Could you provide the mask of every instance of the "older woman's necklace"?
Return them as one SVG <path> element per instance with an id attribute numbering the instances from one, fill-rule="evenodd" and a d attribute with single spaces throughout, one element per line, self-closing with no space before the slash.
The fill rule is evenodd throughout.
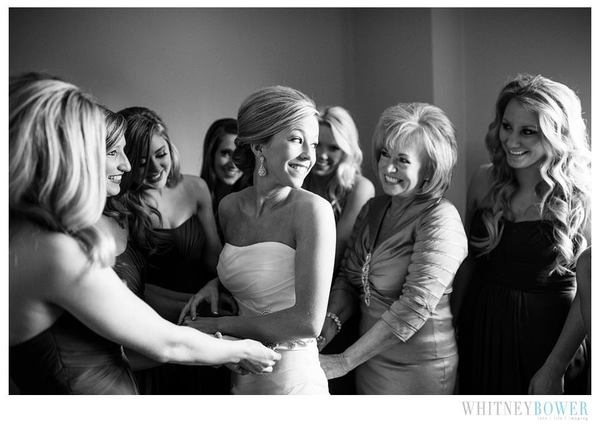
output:
<path id="1" fill-rule="evenodd" d="M 367 306 L 370 306 L 371 300 L 371 290 L 369 280 L 369 278 L 371 267 L 372 254 L 380 236 L 382 228 L 392 204 L 392 199 L 390 198 L 380 212 L 377 226 L 374 235 L 371 229 L 373 228 L 369 225 L 370 235 L 370 246 L 367 252 L 361 271 L 361 280 L 363 291 L 364 301 Z M 400 208 L 399 217 L 403 215 L 416 198 L 413 198 Z"/>

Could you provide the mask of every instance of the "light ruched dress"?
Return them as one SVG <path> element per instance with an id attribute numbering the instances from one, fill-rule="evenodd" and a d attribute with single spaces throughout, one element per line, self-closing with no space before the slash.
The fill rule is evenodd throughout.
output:
<path id="1" fill-rule="evenodd" d="M 220 256 L 217 268 L 220 281 L 231 293 L 238 303 L 240 316 L 251 316 L 264 315 L 292 307 L 295 303 L 295 250 L 287 245 L 279 242 L 262 242 L 241 247 L 226 243 Z M 317 344 L 315 338 L 299 338 L 272 346 L 281 356 L 272 373 L 257 375 L 244 375 L 232 374 L 232 394 L 328 394 L 328 386 L 326 377 L 319 364 Z"/>
<path id="2" fill-rule="evenodd" d="M 449 298 L 454 275 L 467 253 L 467 241 L 459 214 L 453 205 L 445 199 L 416 199 L 404 208 L 393 212 L 390 207 L 391 196 L 378 196 L 366 203 L 357 218 L 351 239 L 333 288 L 360 300 L 360 335 L 364 334 L 379 320 L 385 322 L 398 339 L 398 343 L 359 366 L 356 371 L 357 394 L 451 394 L 455 386 L 458 356 Z M 380 238 L 379 234 L 383 220 L 390 222 L 393 227 L 389 237 Z"/>

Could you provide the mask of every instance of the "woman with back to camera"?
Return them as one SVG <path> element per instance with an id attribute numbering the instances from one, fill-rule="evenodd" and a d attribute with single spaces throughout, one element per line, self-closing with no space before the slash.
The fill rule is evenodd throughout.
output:
<path id="1" fill-rule="evenodd" d="M 144 300 L 162 316 L 172 322 L 176 322 L 183 307 L 192 295 L 202 288 L 216 274 L 216 264 L 221 248 L 213 213 L 210 193 L 205 182 L 200 177 L 180 174 L 179 153 L 169 137 L 166 125 L 156 112 L 143 107 L 130 107 L 121 111 L 127 122 L 125 151 L 133 170 L 123 178 L 123 186 L 127 193 L 121 199 L 130 214 L 130 236 L 141 248 L 147 258 L 147 270 Z M 229 390 L 229 373 L 222 369 L 204 368 L 176 365 L 162 365 L 137 375 L 143 393 L 158 394 L 223 394 Z M 206 307 L 203 312 L 209 316 L 212 312 Z"/>
<path id="2" fill-rule="evenodd" d="M 467 253 L 467 242 L 460 217 L 456 209 L 443 195 L 450 183 L 456 159 L 456 143 L 452 124 L 441 109 L 425 103 L 397 104 L 385 110 L 379 120 L 373 136 L 373 149 L 380 181 L 385 194 L 371 199 L 360 212 L 330 296 L 327 319 L 322 334 L 328 344 L 356 308 L 360 304 L 360 338 L 340 355 L 321 355 L 321 363 L 329 378 L 341 377 L 356 368 L 356 386 L 358 394 L 452 394 L 455 385 L 458 357 L 449 299 L 454 275 Z"/>
<path id="3" fill-rule="evenodd" d="M 315 149 L 318 142 L 318 113 L 312 100 L 302 93 L 289 87 L 274 86 L 260 90 L 249 96 L 239 108 L 235 160 L 241 170 L 254 174 L 252 186 L 224 197 L 218 209 L 225 243 L 219 260 L 218 277 L 191 299 L 181 316 L 184 323 L 209 333 L 217 331 L 239 337 L 251 335 L 271 345 L 283 355 L 272 376 L 233 375 L 233 394 L 328 394 L 327 380 L 319 365 L 316 339 L 324 320 L 335 255 L 335 224 L 331 206 L 322 198 L 301 188 L 303 181 L 315 162 Z M 217 318 L 196 318 L 196 305 L 208 298 L 218 298 L 219 283 L 230 291 L 238 303 L 240 315 Z"/>
<path id="4" fill-rule="evenodd" d="M 213 210 L 217 216 L 218 206 L 222 198 L 232 192 L 238 191 L 249 185 L 248 180 L 241 170 L 237 167 L 233 161 L 233 156 L 235 149 L 235 139 L 237 136 L 237 121 L 233 118 L 223 118 L 217 120 L 210 125 L 205 137 L 203 147 L 203 159 L 202 170 L 200 175 L 206 182 L 212 197 Z"/>
<path id="5" fill-rule="evenodd" d="M 486 145 L 492 160 L 491 165 L 483 165 L 474 176 L 469 189 L 467 217 L 471 219 L 469 239 L 478 281 L 471 280 L 462 304 L 458 325 L 461 362 L 459 390 L 461 394 L 526 394 L 533 376 L 545 363 L 563 328 L 575 291 L 574 265 L 589 242 L 589 146 L 579 100 L 571 88 L 541 76 L 519 75 L 504 86 L 497 99 L 494 118 L 486 136 Z"/>
<path id="6" fill-rule="evenodd" d="M 344 108 L 337 106 L 320 108 L 319 127 L 319 143 L 316 150 L 316 163 L 303 184 L 304 188 L 319 195 L 330 202 L 336 219 L 336 260 L 334 270 L 335 275 L 358 213 L 367 200 L 374 196 L 374 188 L 372 183 L 361 175 L 361 165 L 363 157 L 359 144 L 358 130 L 350 114 Z M 358 315 L 344 323 L 344 329 L 327 347 L 322 353 L 340 353 L 358 338 Z M 352 372 L 343 377 L 329 381 L 329 389 L 332 394 L 355 394 L 354 377 Z M 334 321 L 326 317 L 325 325 L 334 324 Z M 325 339 L 319 337 L 320 347 Z"/>
<path id="7" fill-rule="evenodd" d="M 158 361 L 197 364 L 214 364 L 239 362 L 256 372 L 268 371 L 279 355 L 252 340 L 228 341 L 178 327 L 162 319 L 126 287 L 110 267 L 114 259 L 114 243 L 97 225 L 106 199 L 108 179 L 105 168 L 105 123 L 102 111 L 95 101 L 71 84 L 58 80 L 27 75 L 11 79 L 9 90 L 9 315 L 10 376 L 24 394 L 133 394 L 137 391 L 128 364 L 122 357 L 121 344 Z"/>

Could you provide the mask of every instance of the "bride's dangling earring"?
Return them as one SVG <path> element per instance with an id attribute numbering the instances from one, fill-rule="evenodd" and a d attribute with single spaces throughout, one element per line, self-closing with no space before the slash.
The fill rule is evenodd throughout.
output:
<path id="1" fill-rule="evenodd" d="M 258 176 L 264 177 L 267 173 L 266 169 L 264 165 L 264 161 L 265 159 L 264 155 L 261 154 L 259 157 L 259 167 L 257 172 Z"/>

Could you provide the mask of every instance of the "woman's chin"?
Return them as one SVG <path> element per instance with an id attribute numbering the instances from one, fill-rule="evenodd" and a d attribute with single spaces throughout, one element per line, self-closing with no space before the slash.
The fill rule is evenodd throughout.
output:
<path id="1" fill-rule="evenodd" d="M 311 171 L 311 174 L 315 176 L 322 177 L 328 176 L 328 175 L 332 174 L 333 170 L 334 169 L 326 169 L 314 167 L 313 168 Z"/>
<path id="2" fill-rule="evenodd" d="M 241 174 L 237 175 L 224 177 L 220 177 L 219 180 L 222 183 L 227 186 L 232 186 L 241 178 Z"/>
<path id="3" fill-rule="evenodd" d="M 118 195 L 120 192 L 120 188 L 121 187 L 112 185 L 107 187 L 107 197 L 112 197 Z"/>

